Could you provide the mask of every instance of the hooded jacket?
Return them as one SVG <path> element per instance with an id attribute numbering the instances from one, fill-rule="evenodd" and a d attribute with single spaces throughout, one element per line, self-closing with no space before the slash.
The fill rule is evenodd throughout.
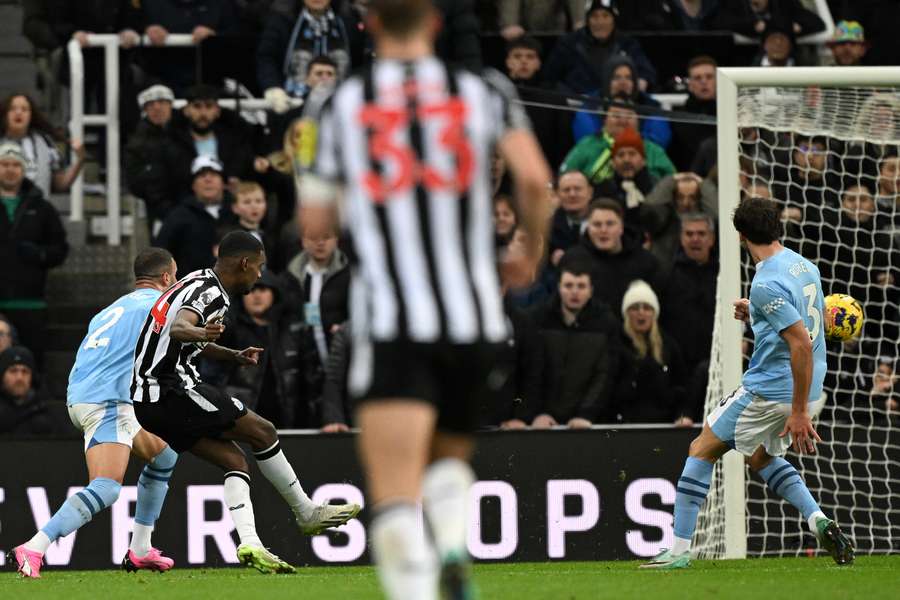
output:
<path id="1" fill-rule="evenodd" d="M 279 408 L 279 419 L 263 414 L 268 418 L 272 418 L 278 428 L 306 427 L 308 410 L 302 372 L 301 351 L 302 340 L 306 326 L 295 312 L 285 303 L 284 294 L 275 275 L 268 271 L 264 271 L 259 283 L 272 289 L 274 297 L 272 306 L 267 313 L 268 325 L 258 325 L 246 311 L 242 301 L 233 301 L 225 320 L 225 330 L 218 343 L 227 347 L 242 349 L 251 346 L 265 348 L 257 365 L 243 365 L 216 362 L 211 368 L 220 371 L 219 382 L 226 387 L 226 391 L 256 411 L 263 400 L 260 396 L 268 369 L 272 371 L 273 389 L 267 391 L 274 394 L 265 400 L 274 402 Z"/>
<path id="2" fill-rule="evenodd" d="M 637 71 L 633 60 L 626 55 L 618 55 L 612 57 L 604 64 L 601 87 L 597 96 L 601 98 L 611 98 L 610 88 L 614 71 L 623 65 L 630 68 L 635 84 L 634 92 L 630 98 L 635 105 L 652 109 L 661 109 L 661 104 L 649 95 L 639 89 L 637 85 Z M 643 139 L 652 141 L 664 149 L 668 147 L 672 136 L 671 128 L 667 120 L 663 118 L 645 117 L 641 119 L 640 133 Z M 603 115 L 586 112 L 577 112 L 573 118 L 572 127 L 574 138 L 577 141 L 586 136 L 600 131 L 603 127 L 604 120 Z"/>
<path id="3" fill-rule="evenodd" d="M 577 416 L 595 422 L 608 411 L 616 369 L 618 325 L 610 309 L 593 299 L 588 302 L 571 325 L 565 324 L 562 314 L 561 301 L 558 294 L 535 312 L 534 317 L 543 344 L 544 374 L 540 403 L 525 411 L 531 417 L 545 413 L 550 415 L 562 425 Z"/>
<path id="4" fill-rule="evenodd" d="M 179 278 L 195 270 L 212 267 L 215 262 L 213 248 L 218 239 L 218 229 L 222 226 L 237 223 L 237 218 L 230 208 L 231 200 L 229 192 L 225 192 L 220 208 L 218 220 L 214 218 L 196 197 L 187 198 L 172 210 L 165 219 L 154 243 L 157 246 L 165 248 L 171 252 L 177 263 Z"/>
<path id="5" fill-rule="evenodd" d="M 609 57 L 623 54 L 629 56 L 634 62 L 639 78 L 645 79 L 652 88 L 656 81 L 656 73 L 655 69 L 637 41 L 615 30 L 604 43 L 593 37 L 587 26 L 562 37 L 557 43 L 544 66 L 545 80 L 558 82 L 567 91 L 581 94 L 594 93 L 601 89 L 603 82 L 601 70 L 594 68 L 590 55 L 594 46 L 605 47 Z"/>
<path id="6" fill-rule="evenodd" d="M 43 196 L 40 190 L 29 179 L 23 179 L 19 193 L 21 201 L 14 214 L 13 222 L 9 221 L 6 209 L 0 204 L 0 264 L 4 265 L 3 275 L 0 279 L 0 301 L 27 299 L 31 300 L 44 299 L 47 274 L 48 270 L 63 263 L 68 253 L 69 247 L 66 240 L 66 233 L 57 211 Z"/>
<path id="7" fill-rule="evenodd" d="M 659 263 L 655 257 L 641 246 L 638 235 L 631 229 L 625 228 L 622 238 L 622 249 L 618 254 L 612 254 L 598 250 L 591 241 L 587 231 L 583 234 L 579 245 L 566 252 L 564 260 L 587 261 L 591 266 L 591 277 L 594 289 L 594 302 L 600 301 L 610 307 L 619 307 L 629 284 L 634 280 L 641 279 L 647 282 L 658 293 L 661 275 Z"/>

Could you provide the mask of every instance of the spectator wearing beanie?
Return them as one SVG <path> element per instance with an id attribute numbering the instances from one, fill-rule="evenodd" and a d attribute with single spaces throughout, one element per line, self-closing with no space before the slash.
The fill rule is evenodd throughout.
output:
<path id="1" fill-rule="evenodd" d="M 600 184 L 596 190 L 597 196 L 611 198 L 619 202 L 625 212 L 625 224 L 636 229 L 641 229 L 640 211 L 646 196 L 650 194 L 658 179 L 652 176 L 647 168 L 644 141 L 636 130 L 627 128 L 616 137 L 612 149 L 613 176 Z"/>
<path id="2" fill-rule="evenodd" d="M 631 423 L 656 423 L 673 422 L 678 417 L 685 399 L 686 371 L 678 345 L 672 338 L 662 331 L 659 325 L 660 304 L 654 291 L 645 281 L 637 280 L 631 283 L 622 300 L 621 311 L 624 322 L 622 330 L 618 376 L 613 394 L 615 418 L 616 422 Z"/>
<path id="3" fill-rule="evenodd" d="M 645 92 L 656 83 L 656 71 L 637 40 L 622 34 L 616 28 L 617 9 L 613 0 L 593 0 L 586 15 L 586 25 L 574 32 L 566 35 L 558 41 L 545 66 L 546 80 L 558 83 L 563 90 L 581 94 L 596 94 L 603 86 L 603 67 L 607 60 L 618 55 L 626 55 L 634 61 L 638 77 L 638 87 Z"/>
<path id="4" fill-rule="evenodd" d="M 578 170 L 585 174 L 591 183 L 595 185 L 612 177 L 614 173 L 612 162 L 612 148 L 618 135 L 626 129 L 638 130 L 639 125 L 637 113 L 634 104 L 622 97 L 614 99 L 609 103 L 602 130 L 581 139 L 570 151 L 560 167 L 561 173 L 573 170 Z M 664 149 L 650 140 L 643 140 L 645 158 L 648 170 L 657 180 L 675 173 L 675 168 Z"/>
<path id="5" fill-rule="evenodd" d="M 58 432 L 60 428 L 49 411 L 44 395 L 37 388 L 37 369 L 34 355 L 27 348 L 20 346 L 12 346 L 0 354 L 0 434 L 23 435 L 50 434 Z"/>

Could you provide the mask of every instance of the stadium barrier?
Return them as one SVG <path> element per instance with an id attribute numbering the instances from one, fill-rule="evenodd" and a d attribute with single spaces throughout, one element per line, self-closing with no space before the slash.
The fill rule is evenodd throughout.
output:
<path id="1" fill-rule="evenodd" d="M 586 431 L 487 432 L 478 435 L 479 448 L 474 461 L 479 480 L 471 490 L 472 513 L 468 543 L 472 555 L 484 561 L 526 561 L 631 559 L 652 555 L 672 542 L 672 512 L 676 482 L 694 429 L 655 428 L 597 428 Z M 0 466 L 0 558 L 14 545 L 31 537 L 36 527 L 45 523 L 66 497 L 79 491 L 87 479 L 80 439 L 0 442 L 4 462 Z M 221 471 L 185 453 L 177 466 L 153 541 L 182 567 L 221 566 L 236 562 L 236 534 L 224 506 Z M 288 507 L 254 466 L 251 473 L 257 526 L 264 543 L 280 556 L 298 565 L 365 564 L 369 562 L 365 526 L 367 515 L 331 534 L 307 538 L 298 532 Z M 314 435 L 282 435 L 282 446 L 307 492 L 319 502 L 331 498 L 364 502 L 362 475 L 355 456 L 354 434 Z M 121 562 L 130 539 L 139 465 L 133 460 L 118 502 L 82 529 L 52 545 L 45 559 L 50 568 L 108 569 Z"/>

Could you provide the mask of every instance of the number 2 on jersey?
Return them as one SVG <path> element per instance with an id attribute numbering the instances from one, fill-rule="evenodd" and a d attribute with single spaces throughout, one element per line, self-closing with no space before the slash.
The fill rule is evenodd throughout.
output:
<path id="1" fill-rule="evenodd" d="M 807 310 L 809 315 L 813 320 L 813 326 L 809 333 L 811 341 L 815 341 L 819 334 L 821 327 L 822 316 L 820 310 L 814 305 L 818 294 L 816 284 L 807 284 L 803 289 L 804 297 L 808 298 Z"/>
<path id="2" fill-rule="evenodd" d="M 409 111 L 405 108 L 389 109 L 370 104 L 364 107 L 360 113 L 361 124 L 373 130 L 368 149 L 373 159 L 383 162 L 390 161 L 393 165 L 392 176 L 371 170 L 364 175 L 364 186 L 376 203 L 383 203 L 390 194 L 404 192 L 418 182 L 431 191 L 464 190 L 470 185 L 474 168 L 474 151 L 465 136 L 464 126 L 467 109 L 465 104 L 460 98 L 450 98 L 446 102 L 423 105 L 418 108 L 416 116 L 423 125 L 432 120 L 441 119 L 445 121 L 436 138 L 441 148 L 452 154 L 457 170 L 451 174 L 444 174 L 434 167 L 420 162 L 411 148 L 403 142 L 399 142 L 395 137 L 410 123 Z"/>
<path id="3" fill-rule="evenodd" d="M 104 333 L 115 325 L 125 312 L 125 307 L 117 306 L 104 313 L 100 318 L 101 321 L 107 321 L 103 325 L 96 330 L 88 339 L 84 346 L 84 350 L 94 349 L 108 346 L 111 337 L 99 337 Z"/>

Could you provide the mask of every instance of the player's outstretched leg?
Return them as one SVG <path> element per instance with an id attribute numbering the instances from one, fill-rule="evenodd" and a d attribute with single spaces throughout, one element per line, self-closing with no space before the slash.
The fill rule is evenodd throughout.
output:
<path id="1" fill-rule="evenodd" d="M 356 504 L 315 504 L 305 492 L 292 467 L 282 452 L 275 427 L 271 423 L 252 412 L 248 412 L 245 416 L 239 419 L 231 435 L 250 444 L 261 472 L 271 483 L 291 508 L 301 532 L 307 535 L 316 535 L 329 528 L 341 526 L 359 514 L 361 507 Z"/>
<path id="2" fill-rule="evenodd" d="M 168 488 L 168 484 L 179 455 L 169 447 L 164 445 L 163 449 L 156 454 L 143 469 L 138 481 L 138 491 L 133 533 L 129 548 L 122 562 L 123 569 L 130 572 L 145 569 L 161 572 L 171 569 L 175 562 L 151 545 L 151 535 L 162 508 Z M 135 452 L 138 453 L 139 444 L 136 436 L 135 441 Z M 153 436 L 162 444 L 162 440 Z M 153 435 L 142 431 L 149 436 Z"/>
<path id="3" fill-rule="evenodd" d="M 782 457 L 770 457 L 761 446 L 750 460 L 751 467 L 760 474 L 770 489 L 798 509 L 806 520 L 810 530 L 831 555 L 836 563 L 840 565 L 851 564 L 854 559 L 854 549 L 851 540 L 843 533 L 835 522 L 823 513 L 800 475 L 792 465 Z"/>
<path id="4" fill-rule="evenodd" d="M 248 464 L 241 449 L 233 442 L 203 438 L 190 449 L 192 453 L 224 469 L 224 499 L 240 539 L 240 544 L 237 549 L 237 558 L 243 565 L 254 568 L 263 573 L 295 573 L 295 568 L 265 548 L 256 531 L 254 513 L 250 495 L 250 480 Z"/>
<path id="5" fill-rule="evenodd" d="M 687 568 L 690 564 L 691 541 L 695 530 L 700 509 L 708 494 L 715 462 L 727 451 L 728 447 L 712 433 L 708 425 L 704 425 L 703 431 L 691 444 L 689 456 L 686 460 L 682 473 L 677 483 L 674 516 L 674 530 L 675 538 L 672 549 L 664 549 L 650 561 L 641 565 L 641 568 L 666 569 Z"/>
<path id="6" fill-rule="evenodd" d="M 113 504 L 119 496 L 121 484 L 115 480 L 104 477 L 97 477 L 92 480 L 87 487 L 68 498 L 45 526 L 40 530 L 27 542 L 14 548 L 10 554 L 10 559 L 16 561 L 18 572 L 24 577 L 39 578 L 42 559 L 50 544 L 60 538 L 68 535 L 89 522 L 97 513 Z"/>
<path id="7" fill-rule="evenodd" d="M 380 400 L 364 403 L 358 410 L 357 422 L 361 428 L 359 447 L 362 463 L 366 473 L 371 514 L 370 535 L 371 552 L 382 587 L 388 600 L 437 600 L 438 576 L 435 559 L 422 530 L 416 503 L 422 491 L 422 479 L 430 448 L 430 442 L 436 416 L 434 407 L 421 403 L 401 400 Z"/>
<path id="8" fill-rule="evenodd" d="M 427 468 L 423 482 L 423 505 L 441 565 L 440 584 L 443 596 L 446 600 L 470 600 L 477 596 L 470 576 L 470 563 L 466 543 L 467 531 L 468 491 L 476 478 L 468 462 L 458 457 L 448 457 L 437 460 Z M 441 446 L 456 446 L 460 450 L 454 454 L 468 456 L 471 445 L 467 437 L 451 436 L 460 440 L 458 445 L 445 434 L 439 434 L 436 438 L 448 442 Z"/>

